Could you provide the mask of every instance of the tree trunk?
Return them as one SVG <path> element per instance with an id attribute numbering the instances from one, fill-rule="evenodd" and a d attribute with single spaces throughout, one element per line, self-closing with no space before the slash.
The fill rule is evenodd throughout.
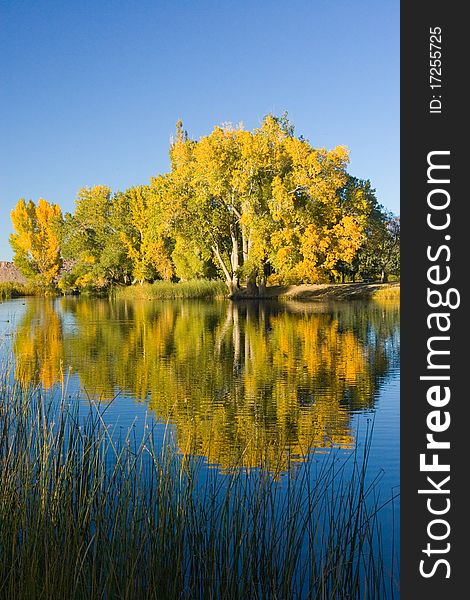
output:
<path id="1" fill-rule="evenodd" d="M 232 245 L 231 258 L 232 272 L 234 272 L 238 269 L 239 265 L 239 254 L 238 239 L 237 235 L 236 226 L 232 224 L 230 227 L 230 233 Z"/>
<path id="2" fill-rule="evenodd" d="M 247 227 L 242 227 L 242 248 L 243 264 L 247 263 L 249 252 L 249 239 L 247 235 L 246 228 Z"/>
<path id="3" fill-rule="evenodd" d="M 238 288 L 238 285 L 236 273 L 232 270 L 232 273 L 230 272 L 221 255 L 218 246 L 214 245 L 212 249 L 221 268 L 224 274 L 226 284 L 229 291 L 229 295 L 231 296 L 235 293 Z M 234 257 L 232 255 L 231 259 Z M 237 251 L 238 253 L 238 246 Z M 233 255 L 233 248 L 232 253 Z"/>
<path id="4" fill-rule="evenodd" d="M 381 277 L 381 283 L 387 283 L 388 281 L 388 275 L 384 268 L 383 270 L 382 268 Z"/>
<path id="5" fill-rule="evenodd" d="M 266 293 L 266 282 L 264 277 L 263 277 L 259 284 L 258 289 L 258 294 L 260 298 L 265 297 Z"/>
<path id="6" fill-rule="evenodd" d="M 232 275 L 231 280 L 232 291 L 238 289 L 238 278 L 239 258 L 239 254 L 238 239 L 237 234 L 236 227 L 233 223 L 230 227 L 230 232 L 232 245 L 231 258 Z"/>
<path id="7" fill-rule="evenodd" d="M 246 283 L 247 291 L 250 296 L 258 296 L 258 287 L 256 283 L 256 273 L 251 273 L 247 278 Z"/>

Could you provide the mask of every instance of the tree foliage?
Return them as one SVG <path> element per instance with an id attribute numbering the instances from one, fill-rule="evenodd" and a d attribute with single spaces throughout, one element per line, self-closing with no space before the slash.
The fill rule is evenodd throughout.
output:
<path id="1" fill-rule="evenodd" d="M 375 279 L 379 277 L 381 282 L 387 282 L 390 274 L 399 275 L 400 271 L 400 218 L 389 212 L 383 211 L 376 211 L 370 221 L 365 241 L 358 254 L 358 265 L 362 279 Z"/>
<path id="2" fill-rule="evenodd" d="M 181 280 L 220 275 L 233 293 L 241 284 L 261 293 L 266 283 L 281 284 L 310 283 L 361 278 L 382 278 L 399 273 L 399 220 L 381 207 L 369 182 L 352 177 L 348 172 L 349 151 L 343 145 L 332 149 L 316 148 L 296 132 L 286 116 L 267 115 L 258 128 L 248 132 L 242 125 L 223 124 L 198 140 L 191 139 L 179 120 L 170 147 L 170 171 L 151 179 L 150 183 L 112 194 L 109 187 L 101 185 L 79 190 L 74 212 L 62 218 L 58 207 L 39 200 L 38 207 L 21 199 L 11 215 L 17 233 L 11 238 L 15 261 L 25 274 L 51 285 L 57 278 L 61 258 L 67 259 L 68 269 L 62 274 L 59 284 L 62 290 L 106 289 L 113 285 L 125 285 L 158 280 Z"/>
<path id="3" fill-rule="evenodd" d="M 14 251 L 14 262 L 25 276 L 36 284 L 46 288 L 53 286 L 57 281 L 61 264 L 60 245 L 60 231 L 62 220 L 62 214 L 58 205 L 52 204 L 41 198 L 36 205 L 32 200 L 27 203 L 21 198 L 10 214 L 15 232 L 10 235 L 10 243 Z"/>
<path id="4" fill-rule="evenodd" d="M 133 282 L 142 283 L 147 280 L 152 280 L 158 277 L 167 280 L 171 279 L 174 269 L 170 258 L 167 228 L 161 218 L 162 213 L 160 203 L 161 197 L 158 190 L 151 190 L 143 185 L 131 189 L 116 197 L 114 209 L 117 216 L 116 225 L 127 256 L 131 262 Z"/>

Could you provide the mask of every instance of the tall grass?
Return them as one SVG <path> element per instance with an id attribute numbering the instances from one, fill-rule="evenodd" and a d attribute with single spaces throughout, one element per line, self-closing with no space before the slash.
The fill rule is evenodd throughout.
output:
<path id="1" fill-rule="evenodd" d="M 38 294 L 38 289 L 30 285 L 26 284 L 15 283 L 9 282 L 0 283 L 0 300 L 3 300 L 17 297 L 34 295 Z"/>
<path id="2" fill-rule="evenodd" d="M 131 431 L 122 439 L 105 425 L 103 409 L 93 406 L 84 415 L 65 393 L 55 400 L 44 396 L 39 389 L 25 389 L 3 377 L 0 387 L 0 597 L 6 599 L 185 599 L 360 599 L 393 597 L 390 573 L 384 572 L 374 484 L 365 476 L 369 444 L 362 455 L 356 454 L 347 468 L 333 459 L 296 465 L 288 476 L 276 473 L 272 466 L 223 476 L 215 470 L 200 469 L 200 461 L 181 455 L 170 441 L 157 444 L 155 430 L 149 423 L 141 438 Z"/>
<path id="3" fill-rule="evenodd" d="M 400 302 L 400 284 L 390 284 L 385 286 L 374 291 L 373 296 L 373 300 L 380 302 Z"/>
<path id="4" fill-rule="evenodd" d="M 227 288 L 223 281 L 219 280 L 211 280 L 201 279 L 175 283 L 162 281 L 158 281 L 151 284 L 136 285 L 132 286 L 114 288 L 112 293 L 119 298 L 163 299 L 194 299 L 221 298 L 227 296 Z"/>

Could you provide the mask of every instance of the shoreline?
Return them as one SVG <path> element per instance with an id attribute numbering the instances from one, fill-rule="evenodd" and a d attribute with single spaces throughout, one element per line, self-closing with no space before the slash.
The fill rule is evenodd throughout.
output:
<path id="1" fill-rule="evenodd" d="M 265 289 L 263 295 L 254 295 L 245 288 L 238 290 L 229 298 L 235 301 L 244 300 L 268 300 L 272 299 L 279 300 L 313 301 L 338 300 L 357 300 L 374 299 L 374 297 L 388 297 L 399 298 L 400 290 L 400 282 L 382 283 L 361 283 L 307 284 L 284 286 L 270 286 Z"/>
<path id="2" fill-rule="evenodd" d="M 343 301 L 379 299 L 400 299 L 400 282 L 382 283 L 347 283 L 325 284 L 307 284 L 284 286 L 267 286 L 261 294 L 242 287 L 231 294 L 221 292 L 221 280 L 218 284 L 207 285 L 202 279 L 199 284 L 184 282 L 165 284 L 155 287 L 153 283 L 143 287 L 133 286 L 127 287 L 122 295 L 128 298 L 141 298 L 149 300 L 187 298 L 200 299 L 216 297 L 224 297 L 233 301 L 260 300 L 293 300 L 303 302 L 315 302 L 332 300 Z M 26 285 L 18 285 L 14 283 L 0 284 L 0 296 L 1 300 L 44 294 Z M 87 297 L 96 297 L 93 294 Z"/>

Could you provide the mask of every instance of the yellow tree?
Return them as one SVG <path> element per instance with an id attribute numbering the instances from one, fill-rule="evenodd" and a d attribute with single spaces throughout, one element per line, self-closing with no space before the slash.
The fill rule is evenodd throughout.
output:
<path id="1" fill-rule="evenodd" d="M 167 240 L 167 229 L 161 204 L 161 188 L 164 184 L 163 178 L 159 178 L 152 189 L 142 186 L 131 188 L 125 193 L 116 198 L 114 210 L 119 217 L 119 221 L 116 225 L 128 256 L 132 263 L 132 269 L 133 281 L 142 285 L 144 281 L 154 279 L 157 275 L 166 280 L 172 279 L 173 267 L 169 252 Z"/>
<path id="2" fill-rule="evenodd" d="M 267 114 L 260 127 L 250 132 L 238 131 L 238 139 L 241 150 L 241 159 L 233 178 L 241 195 L 240 210 L 240 218 L 243 260 L 243 273 L 248 288 L 254 293 L 260 285 L 260 293 L 265 283 L 265 267 L 267 263 L 271 235 L 275 227 L 269 209 L 273 186 L 275 181 L 289 171 L 291 161 L 285 150 L 285 142 L 294 132 L 285 115 L 280 118 Z"/>
<path id="3" fill-rule="evenodd" d="M 56 283 L 61 266 L 60 243 L 60 225 L 62 221 L 62 214 L 60 208 L 57 204 L 50 203 L 41 198 L 36 206 L 31 200 L 27 203 L 21 198 L 10 214 L 15 232 L 10 235 L 10 243 L 14 251 L 14 262 L 26 277 L 40 286 L 49 287 Z"/>
<path id="4" fill-rule="evenodd" d="M 203 137 L 198 141 L 190 140 L 182 129 L 181 122 L 177 126 L 177 133 L 170 152 L 172 167 L 170 178 L 175 230 L 177 234 L 190 238 L 202 252 L 208 248 L 212 254 L 214 262 L 222 272 L 230 292 L 236 291 L 240 277 L 246 278 L 248 282 L 254 279 L 267 257 L 267 241 L 269 237 L 269 217 L 267 207 L 270 181 L 276 171 L 283 168 L 284 159 L 280 150 L 282 141 L 287 135 L 278 119 L 267 117 L 261 129 L 254 132 L 245 131 L 241 125 L 235 127 L 230 124 L 215 127 L 211 134 Z"/>
<path id="5" fill-rule="evenodd" d="M 234 129 L 228 126 L 216 127 L 210 135 L 202 138 L 197 142 L 188 138 L 180 120 L 177 124 L 176 134 L 170 149 L 170 156 L 172 169 L 169 179 L 170 184 L 169 195 L 172 211 L 171 218 L 173 233 L 176 240 L 184 240 L 185 244 L 200 248 L 211 254 L 215 263 L 222 273 L 228 287 L 232 292 L 237 286 L 239 256 L 237 223 L 238 219 L 234 203 L 236 199 L 231 188 L 230 171 L 236 159 L 237 149 Z M 159 184 L 159 179 L 152 180 L 152 188 Z M 178 248 L 175 248 L 175 258 L 178 258 Z"/>
<path id="6" fill-rule="evenodd" d="M 348 150 L 342 146 L 329 150 L 313 148 L 303 140 L 291 137 L 285 140 L 286 150 L 291 160 L 291 167 L 284 177 L 275 178 L 272 189 L 271 213 L 276 226 L 272 234 L 270 260 L 277 273 L 277 280 L 282 283 L 311 283 L 334 278 L 340 274 L 343 278 L 347 269 L 351 267 L 364 241 L 368 218 L 376 203 L 375 197 L 369 190 L 368 183 L 350 177 L 345 169 L 348 163 Z"/>
<path id="7" fill-rule="evenodd" d="M 366 219 L 371 207 L 368 196 L 346 170 L 349 158 L 348 150 L 343 145 L 330 150 L 314 147 L 304 138 L 295 136 L 293 127 L 285 117 L 267 115 L 259 128 L 249 132 L 238 126 L 226 125 L 215 127 L 211 134 L 196 141 L 189 139 L 179 123 L 176 138 L 171 148 L 172 171 L 168 179 L 174 213 L 175 235 L 196 242 L 196 247 L 210 249 L 214 260 L 223 274 L 230 292 L 235 292 L 241 279 L 256 293 L 261 293 L 268 271 L 274 269 L 282 283 L 313 282 L 338 275 L 340 267 L 352 263 L 363 241 Z"/>

